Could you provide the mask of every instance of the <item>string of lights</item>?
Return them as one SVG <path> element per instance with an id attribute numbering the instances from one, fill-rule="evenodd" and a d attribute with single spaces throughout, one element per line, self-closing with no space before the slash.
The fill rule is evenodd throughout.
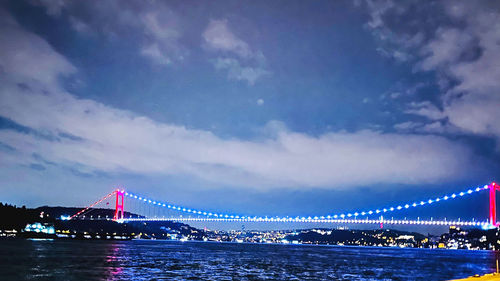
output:
<path id="1" fill-rule="evenodd" d="M 250 217 L 235 219 L 237 218 L 220 218 L 186 217 L 176 217 L 174 218 L 125 218 L 121 220 L 122 222 L 147 221 L 174 221 L 197 222 L 282 222 L 305 223 L 337 223 L 360 224 L 389 224 L 412 225 L 444 225 L 467 226 L 484 226 L 489 225 L 489 222 L 452 220 L 415 220 L 379 219 L 321 219 L 285 218 L 258 218 Z"/>
<path id="2" fill-rule="evenodd" d="M 358 211 L 347 213 L 327 215 L 302 217 L 298 216 L 293 218 L 288 216 L 284 217 L 272 216 L 249 216 L 230 214 L 219 213 L 199 210 L 175 205 L 150 199 L 138 195 L 123 191 L 126 196 L 140 201 L 149 204 L 190 214 L 205 216 L 211 218 L 241 220 L 263 221 L 272 220 L 286 221 L 287 220 L 301 221 L 312 220 L 316 221 L 321 220 L 344 220 L 347 218 L 357 218 L 358 216 L 381 215 L 393 212 L 432 204 L 453 199 L 458 198 L 488 189 L 489 189 L 489 185 L 466 190 L 461 192 L 430 199 L 387 207 L 374 209 L 365 211 Z"/>
<path id="3" fill-rule="evenodd" d="M 97 201 L 93 203 L 87 207 L 84 208 L 72 216 L 68 218 L 70 220 L 80 215 L 82 215 L 90 209 L 96 205 L 100 203 L 109 198 L 117 192 L 117 190 L 116 190 L 112 192 L 103 197 Z"/>

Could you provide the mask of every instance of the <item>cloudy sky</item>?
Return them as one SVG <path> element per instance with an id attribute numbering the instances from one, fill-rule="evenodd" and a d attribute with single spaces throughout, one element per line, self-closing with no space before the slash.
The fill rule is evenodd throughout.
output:
<path id="1" fill-rule="evenodd" d="M 31 206 L 46 205 L 85 205 L 120 185 L 136 193 L 201 209 L 223 210 L 254 215 L 277 214 L 322 214 L 424 199 L 489 183 L 500 174 L 500 5 L 495 1 L 252 1 L 185 2 L 181 1 L 32 1 L 0 1 L 0 201 Z M 487 218 L 486 194 L 479 194 L 467 201 L 449 203 L 419 214 Z"/>

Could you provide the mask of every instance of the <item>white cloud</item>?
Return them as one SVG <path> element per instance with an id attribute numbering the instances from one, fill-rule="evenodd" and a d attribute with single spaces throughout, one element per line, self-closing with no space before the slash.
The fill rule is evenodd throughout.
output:
<path id="1" fill-rule="evenodd" d="M 432 70 L 439 66 L 455 62 L 460 58 L 460 56 L 464 51 L 464 49 L 469 48 L 472 43 L 473 38 L 470 34 L 462 32 L 461 30 L 454 28 L 439 28 L 435 33 L 436 38 L 423 47 L 421 51 L 424 57 L 425 57 L 421 63 L 422 70 Z"/>
<path id="2" fill-rule="evenodd" d="M 230 30 L 228 26 L 227 20 L 211 20 L 205 31 L 204 31 L 202 36 L 209 47 L 218 50 L 234 53 L 243 58 L 250 58 L 254 55 L 250 48 L 248 44 L 233 34 Z"/>
<path id="3" fill-rule="evenodd" d="M 445 127 L 441 122 L 437 121 L 432 123 L 427 124 L 420 129 L 421 131 L 425 132 L 436 133 L 453 132 L 453 128 Z"/>
<path id="4" fill-rule="evenodd" d="M 260 52 L 252 51 L 249 45 L 244 41 L 236 36 L 229 28 L 227 20 L 211 20 L 202 35 L 206 44 L 210 50 L 216 51 L 220 54 L 224 54 L 213 61 L 214 67 L 218 70 L 227 70 L 229 79 L 247 81 L 248 85 L 253 85 L 261 77 L 272 73 L 265 68 L 265 56 Z"/>
<path id="5" fill-rule="evenodd" d="M 242 66 L 238 60 L 229 58 L 219 58 L 214 61 L 214 65 L 217 70 L 227 70 L 228 79 L 241 80 L 247 81 L 249 85 L 254 85 L 257 79 L 263 76 L 271 74 L 270 72 L 262 68 L 258 67 L 250 67 L 246 66 L 246 67 Z"/>
<path id="6" fill-rule="evenodd" d="M 483 6 L 470 2 L 457 2 L 445 6 L 450 14 L 461 19 L 466 24 L 462 30 L 450 32 L 455 35 L 449 36 L 446 44 L 451 48 L 441 48 L 449 53 L 441 60 L 449 60 L 449 64 L 439 64 L 440 60 L 436 63 L 430 64 L 429 69 L 445 71 L 449 74 L 450 78 L 458 80 L 458 85 L 451 88 L 442 98 L 444 106 L 443 112 L 449 120 L 450 124 L 468 133 L 491 136 L 496 137 L 500 142 L 500 110 L 500 70 L 498 63 L 500 56 L 498 49 L 498 42 L 500 42 L 500 9 L 487 6 Z M 443 38 L 439 37 L 424 47 L 436 53 L 442 44 Z M 459 13 L 460 10 L 469 10 L 469 13 Z M 472 53 L 472 57 L 466 57 L 467 53 Z"/>
<path id="7" fill-rule="evenodd" d="M 150 57 L 155 63 L 162 65 L 170 64 L 171 60 L 161 52 L 159 47 L 158 44 L 152 44 L 148 46 L 144 46 L 141 50 L 142 55 Z"/>
<path id="8" fill-rule="evenodd" d="M 425 102 L 416 103 L 414 102 L 410 104 L 411 108 L 405 111 L 406 113 L 419 115 L 424 116 L 432 120 L 437 120 L 445 118 L 446 116 L 444 113 L 433 104 L 427 101 L 423 101 Z"/>
<path id="9" fill-rule="evenodd" d="M 478 168 L 473 154 L 466 146 L 437 136 L 390 134 L 372 131 L 338 132 L 314 136 L 289 131 L 278 121 L 270 122 L 266 129 L 274 131 L 274 136 L 257 140 L 223 139 L 206 130 L 187 129 L 181 126 L 157 122 L 131 112 L 110 107 L 92 100 L 78 98 L 64 91 L 57 82 L 57 77 L 74 72 L 74 67 L 50 47 L 47 42 L 33 34 L 22 30 L 9 19 L 10 25 L 3 25 L 1 32 L 9 35 L 10 44 L 14 46 L 30 46 L 21 49 L 23 56 L 33 61 L 17 64 L 12 63 L 8 58 L 16 55 L 19 50 L 8 46 L 0 52 L 0 62 L 4 75 L 0 79 L 0 115 L 22 125 L 33 129 L 36 133 L 5 129 L 0 131 L 0 142 L 13 148 L 14 152 L 0 151 L 0 162 L 3 166 L 16 165 L 29 165 L 40 159 L 56 164 L 73 167 L 81 171 L 102 171 L 112 173 L 132 173 L 146 175 L 186 175 L 233 186 L 250 186 L 255 188 L 292 187 L 343 188 L 380 183 L 409 184 L 434 183 L 467 176 L 471 170 Z M 37 66 L 37 72 L 28 69 Z"/>
<path id="10" fill-rule="evenodd" d="M 390 96 L 392 99 L 396 99 L 401 96 L 401 93 L 399 92 L 394 92 L 390 94 Z"/>
<path id="11" fill-rule="evenodd" d="M 28 76 L 30 80 L 35 80 L 46 85 L 55 85 L 58 74 L 63 73 L 67 74 L 77 71 L 64 57 L 53 51 L 51 47 L 45 40 L 34 34 L 24 31 L 6 11 L 0 9 L 0 43 L 0 52 L 1 54 L 0 59 L 1 71 L 9 75 L 19 82 Z"/>
<path id="12" fill-rule="evenodd" d="M 474 134 L 496 137 L 499 141 L 498 143 L 500 146 L 500 115 L 498 111 L 500 108 L 500 97 L 490 96 L 476 96 L 472 94 L 455 100 L 449 105 L 445 107 L 444 112 L 449 119 L 450 123 L 462 130 Z"/>
<path id="13" fill-rule="evenodd" d="M 91 33 L 91 29 L 88 24 L 81 20 L 72 16 L 70 16 L 69 19 L 71 25 L 73 29 L 80 33 L 88 34 Z"/>
<path id="14" fill-rule="evenodd" d="M 384 14 L 395 6 L 394 2 L 390 0 L 378 1 L 374 1 L 368 0 L 366 2 L 370 10 L 370 12 L 371 20 L 367 23 L 370 28 L 374 29 L 381 28 L 385 26 L 385 24 L 382 18 Z"/>
<path id="15" fill-rule="evenodd" d="M 406 7 L 397 1 L 387 0 L 366 0 L 365 2 L 370 18 L 366 25 L 367 29 L 372 32 L 379 45 L 376 49 L 382 56 L 404 63 L 413 59 L 412 51 L 415 47 L 420 45 L 424 39 L 423 33 L 418 32 L 414 34 L 407 34 L 393 31 L 387 23 L 386 18 L 390 15 L 400 16 L 405 12 Z"/>
<path id="16" fill-rule="evenodd" d="M 411 130 L 416 128 L 422 126 L 422 124 L 417 122 L 408 121 L 406 122 L 399 123 L 394 125 L 394 128 L 397 130 L 405 131 L 407 130 Z"/>
<path id="17" fill-rule="evenodd" d="M 178 40 L 180 36 L 178 29 L 176 15 L 169 9 L 163 5 L 159 5 L 153 10 L 145 10 L 140 16 L 146 35 L 148 35 L 148 41 L 153 43 L 147 43 L 141 50 L 141 54 L 152 59 L 155 64 L 165 65 L 171 63 L 171 58 L 168 56 L 173 56 L 170 52 L 174 53 L 178 52 L 179 47 Z M 178 59 L 182 60 L 182 55 L 178 54 L 177 60 Z"/>
<path id="18" fill-rule="evenodd" d="M 468 149 L 461 145 L 452 143 L 443 138 L 430 136 L 387 134 L 370 131 L 362 131 L 354 133 L 332 133 L 314 137 L 299 133 L 284 131 L 278 132 L 277 137 L 260 141 L 248 141 L 236 139 L 224 140 L 207 131 L 195 130 L 156 122 L 130 112 L 114 109 L 89 100 L 79 100 L 68 94 L 56 93 L 45 95 L 24 92 L 3 86 L 1 90 L 2 98 L 1 114 L 23 125 L 54 135 L 62 132 L 83 138 L 79 140 L 62 138 L 57 141 L 41 139 L 36 136 L 9 130 L 0 131 L 0 140 L 23 154 L 16 161 L 29 163 L 34 152 L 49 161 L 71 166 L 76 165 L 85 169 L 109 172 L 127 172 L 150 175 L 186 174 L 221 183 L 237 186 L 252 186 L 258 188 L 285 187 L 330 187 L 337 188 L 378 183 L 397 183 L 412 184 L 444 181 L 456 176 L 466 174 L 472 155 Z M 25 111 L 26 107 L 30 109 L 29 115 Z"/>

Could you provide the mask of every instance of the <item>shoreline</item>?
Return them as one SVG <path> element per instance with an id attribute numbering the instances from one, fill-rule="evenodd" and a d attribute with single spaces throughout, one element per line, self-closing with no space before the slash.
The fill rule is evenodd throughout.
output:
<path id="1" fill-rule="evenodd" d="M 130 241 L 154 241 L 177 242 L 193 242 L 216 243 L 245 244 L 268 245 L 284 245 L 307 246 L 325 246 L 348 247 L 384 248 L 414 249 L 422 249 L 444 251 L 450 250 L 453 251 L 497 251 L 493 249 L 464 249 L 448 248 L 426 247 L 402 247 L 395 245 L 380 246 L 376 245 L 362 245 L 340 244 L 312 243 L 290 243 L 268 242 L 247 242 L 208 240 L 186 239 L 187 240 L 175 239 L 160 239 L 140 238 L 136 238 L 132 236 L 122 235 L 123 236 L 115 235 L 110 235 L 108 239 L 105 234 L 98 238 L 93 235 L 95 234 L 89 234 L 90 237 L 85 237 L 84 234 L 79 233 L 76 237 L 70 237 L 54 235 L 24 235 L 0 237 L 1 240 L 20 239 L 37 239 L 35 238 L 58 240 L 74 240 L 97 241 L 107 240 Z"/>
<path id="2" fill-rule="evenodd" d="M 449 281 L 472 281 L 470 280 L 483 281 L 500 280 L 500 274 L 498 273 L 490 273 L 480 276 L 481 275 L 476 275 L 461 279 L 454 279 Z"/>

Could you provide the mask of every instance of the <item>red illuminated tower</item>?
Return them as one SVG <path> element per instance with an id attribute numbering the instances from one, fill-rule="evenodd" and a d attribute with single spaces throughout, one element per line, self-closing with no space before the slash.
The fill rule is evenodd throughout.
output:
<path id="1" fill-rule="evenodd" d="M 496 190 L 500 190 L 500 186 L 494 182 L 489 185 L 490 196 L 489 197 L 489 216 L 490 224 L 496 227 L 497 226 L 498 226 L 496 218 Z"/>
<path id="2" fill-rule="evenodd" d="M 119 220 L 123 219 L 124 213 L 124 191 L 122 190 L 116 190 L 116 197 L 115 212 L 113 220 Z"/>

